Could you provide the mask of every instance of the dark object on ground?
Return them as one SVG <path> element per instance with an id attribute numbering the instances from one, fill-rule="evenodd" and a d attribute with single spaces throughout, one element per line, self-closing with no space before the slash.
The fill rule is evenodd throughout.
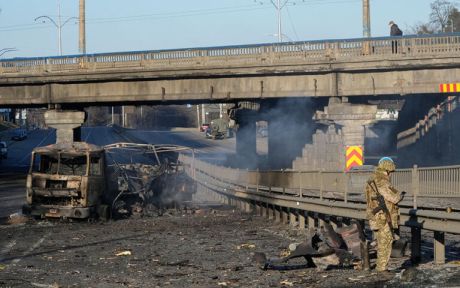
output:
<path id="1" fill-rule="evenodd" d="M 4 141 L 0 142 L 0 159 L 6 159 L 8 154 L 8 150 L 6 142 L 2 142 Z"/>
<path id="2" fill-rule="evenodd" d="M 405 256 L 406 250 L 408 245 L 408 241 L 404 239 L 399 239 L 393 242 L 393 243 L 391 255 L 392 258 L 400 258 Z"/>
<path id="3" fill-rule="evenodd" d="M 410 282 L 415 281 L 413 280 L 417 278 L 416 277 L 418 272 L 416 268 L 414 267 L 409 267 L 409 268 L 403 271 L 401 275 L 401 282 Z"/>
<path id="4" fill-rule="evenodd" d="M 342 267 L 351 266 L 355 260 L 359 260 L 359 257 L 353 254 L 351 250 L 347 246 L 341 235 L 336 232 L 329 223 L 325 223 L 320 232 L 319 232 L 314 229 L 310 229 L 304 242 L 297 244 L 291 244 L 290 246 L 291 254 L 282 258 L 268 258 L 262 268 L 266 269 L 285 270 L 290 269 L 294 269 L 310 267 L 315 267 L 324 270 L 334 267 Z M 282 264 L 286 264 L 289 260 L 300 257 L 305 258 L 306 263 L 302 265 L 280 265 Z M 358 239 L 358 243 L 360 242 L 359 231 L 355 227 L 349 228 L 343 227 L 342 232 L 350 234 L 358 234 L 358 236 L 353 239 Z M 259 262 L 265 258 L 259 257 Z"/>
<path id="5" fill-rule="evenodd" d="M 23 140 L 27 138 L 27 134 L 26 130 L 22 129 L 17 129 L 16 131 L 15 129 L 13 136 L 11 138 L 12 140 L 19 141 Z"/>

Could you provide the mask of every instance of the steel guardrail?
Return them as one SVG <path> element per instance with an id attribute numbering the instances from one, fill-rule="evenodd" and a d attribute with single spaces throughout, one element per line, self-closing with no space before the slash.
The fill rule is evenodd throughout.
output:
<path id="1" fill-rule="evenodd" d="M 363 191 L 363 179 L 367 179 L 371 172 L 353 173 L 308 171 L 251 171 L 224 167 L 207 163 L 181 153 L 180 160 L 189 167 L 188 174 L 203 184 L 214 188 L 221 193 L 237 197 L 290 208 L 301 209 L 335 216 L 365 219 L 365 212 L 366 208 Z M 418 227 L 428 230 L 460 234 L 460 213 L 455 211 L 436 211 L 414 207 L 400 207 L 401 216 L 400 221 L 402 226 Z M 432 181 L 437 184 L 447 180 L 452 170 L 459 176 L 460 166 L 452 166 L 450 167 L 422 168 L 416 169 L 402 169 L 395 172 L 394 183 L 395 187 L 404 186 L 408 187 L 412 186 L 420 188 L 418 197 L 432 197 L 439 194 L 440 188 L 433 189 L 434 185 L 422 185 Z M 326 196 L 326 192 L 335 192 L 343 195 L 342 199 Z M 457 184 L 455 193 L 444 194 L 456 198 L 460 197 L 459 183 Z M 353 202 L 347 196 L 354 194 L 358 196 Z M 308 191 L 315 192 L 317 197 L 309 197 Z M 410 181 L 421 181 L 416 185 Z M 356 188 L 361 185 L 359 190 L 354 190 L 354 184 Z M 418 178 L 413 176 L 417 173 L 420 173 Z"/>
<path id="2" fill-rule="evenodd" d="M 403 58 L 413 56 L 429 56 L 433 57 L 446 55 L 451 56 L 460 51 L 460 33 L 448 33 L 450 34 L 427 35 L 411 35 L 399 37 L 362 38 L 352 39 L 337 39 L 314 41 L 306 41 L 213 47 L 192 48 L 180 49 L 91 54 L 53 57 L 18 58 L 0 60 L 0 73 L 28 73 L 103 70 L 118 68 L 152 68 L 168 66 L 168 67 L 225 66 L 232 64 L 243 64 L 247 65 L 264 63 L 271 64 L 301 61 L 305 63 L 329 60 L 340 61 L 375 56 L 386 56 L 394 58 Z M 397 51 L 393 48 L 396 43 Z"/>

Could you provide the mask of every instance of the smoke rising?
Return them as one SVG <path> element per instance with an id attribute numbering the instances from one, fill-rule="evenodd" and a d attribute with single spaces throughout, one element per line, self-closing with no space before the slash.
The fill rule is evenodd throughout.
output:
<path id="1" fill-rule="evenodd" d="M 255 114 L 246 113 L 246 115 L 242 114 L 237 133 L 237 155 L 234 157 L 229 157 L 227 164 L 233 167 L 252 169 L 288 169 L 292 168 L 292 163 L 294 159 L 302 154 L 302 149 L 306 144 L 312 140 L 312 135 L 316 127 L 312 119 L 317 104 L 311 98 L 287 98 L 289 99 L 266 100 L 262 103 L 259 111 Z M 256 121 L 266 121 L 268 124 L 267 128 L 268 134 L 268 155 L 257 155 L 256 150 Z"/>

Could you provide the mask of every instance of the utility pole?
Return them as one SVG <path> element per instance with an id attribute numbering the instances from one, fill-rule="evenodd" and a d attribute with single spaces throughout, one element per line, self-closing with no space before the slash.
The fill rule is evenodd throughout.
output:
<path id="1" fill-rule="evenodd" d="M 370 17 L 370 0 L 363 0 L 363 37 L 367 38 L 371 37 Z"/>
<path id="2" fill-rule="evenodd" d="M 79 5 L 79 52 L 82 54 L 86 54 L 86 39 L 85 20 L 85 0 L 80 0 Z"/>

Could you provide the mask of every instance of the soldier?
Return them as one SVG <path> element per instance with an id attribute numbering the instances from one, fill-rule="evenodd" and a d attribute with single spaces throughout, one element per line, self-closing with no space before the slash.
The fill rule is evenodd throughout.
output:
<path id="1" fill-rule="evenodd" d="M 384 157 L 379 160 L 378 166 L 375 172 L 368 181 L 366 187 L 367 213 L 367 217 L 371 229 L 376 232 L 377 244 L 377 262 L 376 271 L 386 271 L 390 257 L 392 248 L 392 243 L 395 238 L 393 229 L 398 229 L 399 208 L 396 204 L 402 200 L 401 193 L 393 187 L 390 181 L 390 175 L 396 168 L 392 159 L 388 157 Z"/>

